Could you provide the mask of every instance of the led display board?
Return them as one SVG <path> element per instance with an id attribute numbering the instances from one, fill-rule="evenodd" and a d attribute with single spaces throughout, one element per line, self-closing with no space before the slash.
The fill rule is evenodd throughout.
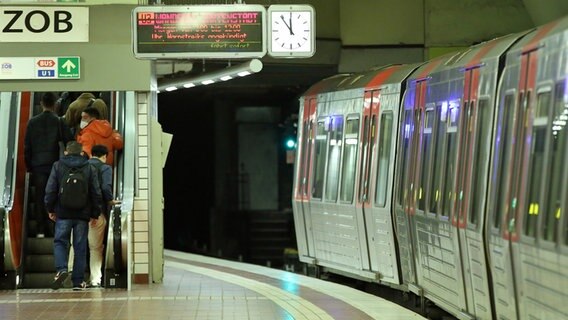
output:
<path id="1" fill-rule="evenodd" d="M 260 58 L 266 54 L 266 36 L 264 25 L 266 10 L 262 5 L 250 5 L 237 4 L 233 5 L 168 6 L 156 6 L 138 7 L 133 10 L 132 18 L 133 30 L 133 48 L 135 57 L 140 59 L 183 58 L 223 59 L 230 58 Z"/>

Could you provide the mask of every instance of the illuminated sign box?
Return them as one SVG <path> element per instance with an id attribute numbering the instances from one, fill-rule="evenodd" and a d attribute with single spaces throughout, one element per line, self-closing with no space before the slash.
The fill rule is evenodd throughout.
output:
<path id="1" fill-rule="evenodd" d="M 207 59 L 220 58 L 260 58 L 266 54 L 266 36 L 264 25 L 266 10 L 262 5 L 236 5 L 168 6 L 158 6 L 138 7 L 134 9 L 132 14 L 133 32 L 133 46 L 135 58 L 146 59 L 173 58 L 202 58 Z"/>

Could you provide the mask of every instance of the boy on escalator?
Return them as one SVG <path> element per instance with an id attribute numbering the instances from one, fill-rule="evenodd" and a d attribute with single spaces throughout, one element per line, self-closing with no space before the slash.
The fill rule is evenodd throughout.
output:
<path id="1" fill-rule="evenodd" d="M 112 183 L 112 167 L 105 162 L 108 154 L 108 149 L 105 145 L 97 144 L 92 147 L 91 152 L 91 157 L 88 162 L 97 169 L 102 193 L 102 199 L 101 208 L 104 210 L 95 223 L 89 226 L 88 242 L 90 257 L 89 268 L 90 266 L 90 280 L 87 287 L 101 287 L 102 281 L 102 267 L 104 247 L 104 241 L 109 213 L 109 209 L 114 205 L 120 202 L 113 200 Z"/>

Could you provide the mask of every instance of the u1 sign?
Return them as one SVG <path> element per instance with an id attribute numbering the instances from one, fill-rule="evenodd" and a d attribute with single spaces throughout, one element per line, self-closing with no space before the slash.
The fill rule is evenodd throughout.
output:
<path id="1" fill-rule="evenodd" d="M 89 42 L 89 12 L 88 7 L 22 7 L 0 6 L 0 42 Z"/>

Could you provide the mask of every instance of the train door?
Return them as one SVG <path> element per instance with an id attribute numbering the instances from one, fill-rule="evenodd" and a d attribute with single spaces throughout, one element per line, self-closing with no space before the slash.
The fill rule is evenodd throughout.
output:
<path id="1" fill-rule="evenodd" d="M 456 183 L 456 196 L 455 211 L 452 217 L 452 223 L 459 231 L 460 260 L 462 265 L 464 286 L 467 305 L 467 312 L 481 319 L 492 319 L 492 314 L 488 283 L 488 274 L 485 262 L 485 245 L 483 240 L 482 227 L 484 200 L 489 153 L 488 146 L 490 142 L 491 124 L 490 96 L 478 96 L 482 82 L 480 78 L 485 64 L 479 64 L 464 70 L 464 99 L 459 139 L 458 167 Z M 483 82 L 486 89 L 489 84 L 492 73 Z"/>
<path id="2" fill-rule="evenodd" d="M 496 315 L 511 318 L 521 317 L 521 310 L 526 309 L 521 304 L 520 298 L 524 295 L 521 286 L 525 276 L 531 276 L 523 273 L 523 269 L 528 272 L 541 272 L 527 266 L 527 262 L 534 259 L 536 247 L 537 223 L 540 211 L 546 210 L 545 204 L 539 200 L 544 176 L 541 172 L 545 163 L 547 128 L 547 117 L 549 109 L 550 89 L 544 90 L 536 95 L 537 49 L 522 52 L 518 64 L 511 68 L 508 79 L 513 79 L 506 84 L 509 90 L 505 91 L 503 115 L 499 117 L 496 141 L 503 141 L 503 146 L 497 149 L 498 155 L 502 157 L 498 164 L 498 195 L 494 202 L 496 209 L 494 213 L 493 230 L 490 242 L 492 248 L 491 255 L 494 280 L 501 288 L 505 288 L 509 292 L 501 292 L 496 288 Z M 537 175 L 531 173 L 535 168 L 539 168 Z M 523 255 L 523 249 L 529 250 L 528 255 Z M 532 262 L 535 266 L 539 264 L 538 260 Z M 505 295 L 509 299 L 502 299 Z"/>
<path id="3" fill-rule="evenodd" d="M 542 60 L 557 61 L 549 48 L 537 48 L 523 52 L 521 59 L 521 74 L 519 86 L 520 99 L 524 113 L 523 121 L 524 127 L 518 130 L 519 141 L 523 142 L 518 149 L 517 160 L 514 164 L 513 172 L 523 172 L 514 182 L 509 201 L 518 202 L 514 212 L 513 224 L 509 238 L 517 288 L 518 310 L 520 318 L 541 319 L 564 318 L 568 316 L 565 306 L 567 295 L 564 291 L 554 292 L 567 284 L 568 271 L 564 269 L 567 259 L 560 254 L 559 236 L 558 232 L 562 213 L 562 194 L 561 177 L 565 176 L 565 158 L 566 132 L 565 127 L 568 111 L 566 103 L 566 88 L 564 79 L 556 83 L 552 81 L 556 76 L 556 72 L 538 68 Z"/>
<path id="4" fill-rule="evenodd" d="M 476 259 L 471 260 L 469 250 L 473 249 L 466 244 L 468 244 L 466 231 L 467 225 L 467 209 L 471 202 L 470 197 L 472 175 L 482 176 L 480 172 L 473 173 L 472 168 L 475 161 L 473 149 L 473 143 L 475 138 L 476 132 L 475 128 L 477 112 L 477 95 L 479 80 L 479 70 L 480 64 L 473 67 L 466 68 L 464 72 L 463 95 L 463 101 L 460 114 L 460 122 L 457 137 L 459 139 L 457 151 L 455 190 L 455 200 L 454 209 L 451 216 L 452 225 L 456 231 L 459 254 L 458 260 L 461 271 L 461 280 L 465 293 L 464 298 L 464 309 L 467 313 L 475 315 L 474 304 L 474 294 L 473 281 L 477 287 L 479 282 L 483 280 L 474 280 L 470 275 L 472 272 L 478 274 L 483 266 L 484 254 L 479 255 L 479 251 L 483 252 L 483 246 L 481 242 L 476 244 L 481 246 L 475 254 Z M 478 305 L 484 308 L 485 314 L 482 318 L 486 319 L 491 317 L 491 308 L 483 307 L 488 305 L 489 299 Z M 471 262 L 478 264 L 473 266 L 475 271 L 472 270 Z M 487 279 L 485 276 L 478 279 Z M 465 271 L 470 269 L 470 273 Z"/>
<path id="5" fill-rule="evenodd" d="M 508 222 L 514 222 L 514 216 L 510 213 L 509 198 L 508 194 L 510 185 L 509 181 L 513 175 L 511 162 L 513 161 L 517 142 L 515 133 L 519 115 L 515 95 L 515 88 L 506 91 L 499 106 L 494 142 L 494 148 L 491 178 L 494 183 L 490 184 L 488 215 L 491 219 L 487 222 L 489 243 L 491 271 L 494 291 L 494 301 L 497 317 L 505 319 L 517 319 L 517 307 L 515 299 L 515 291 L 510 248 L 508 240 L 510 227 Z M 516 206 L 516 203 L 511 203 L 512 207 Z"/>
<path id="6" fill-rule="evenodd" d="M 527 206 L 526 199 L 527 195 L 528 179 L 529 154 L 542 153 L 545 147 L 544 140 L 546 129 L 546 120 L 544 126 L 537 125 L 540 119 L 538 112 L 534 119 L 536 126 L 532 126 L 533 101 L 535 93 L 536 70 L 537 66 L 536 49 L 522 53 L 519 60 L 520 64 L 515 66 L 515 78 L 512 74 L 508 86 L 513 89 L 506 93 L 504 109 L 505 114 L 498 125 L 507 127 L 503 141 L 503 148 L 504 155 L 498 167 L 500 177 L 497 202 L 497 211 L 495 211 L 495 225 L 498 229 L 501 240 L 494 235 L 491 240 L 496 249 L 503 249 L 502 258 L 498 259 L 497 250 L 493 250 L 492 255 L 495 259 L 494 271 L 495 277 L 501 286 L 509 289 L 507 304 L 496 305 L 497 316 L 519 317 L 521 307 L 519 298 L 521 293 L 520 285 L 523 275 L 521 271 L 524 262 L 520 260 L 520 246 L 519 241 L 524 230 L 527 236 L 534 236 L 529 228 L 522 230 L 523 214 L 526 208 L 528 213 L 525 224 L 531 226 L 540 209 L 534 206 L 534 202 Z M 542 166 L 542 159 L 533 158 L 532 165 Z M 496 291 L 497 303 L 503 293 Z M 505 276 L 499 274 L 500 267 L 509 276 Z M 541 189 L 534 181 L 530 181 L 536 185 L 529 188 Z M 514 101 L 518 102 L 516 106 L 512 107 Z M 543 106 L 542 110 L 549 110 Z M 495 139 L 502 140 L 499 136 Z M 500 225 L 496 225 L 499 219 Z M 539 164 L 533 161 L 538 160 Z M 529 178 L 534 179 L 534 175 Z"/>
<path id="7" fill-rule="evenodd" d="M 374 153 L 376 150 L 376 134 L 378 118 L 380 90 L 364 92 L 364 100 L 361 143 L 362 148 L 360 160 L 358 165 L 359 169 L 358 171 L 360 176 L 359 181 L 356 204 L 358 216 L 362 217 L 363 225 L 361 229 L 360 241 L 365 242 L 360 246 L 367 249 L 368 254 L 363 265 L 366 270 L 377 270 L 378 258 L 378 253 L 372 239 L 376 229 L 371 210 L 371 198 L 370 194 L 371 190 L 371 162 L 374 157 Z"/>
<path id="8" fill-rule="evenodd" d="M 372 112 L 378 125 L 377 136 L 374 140 L 371 171 L 368 179 L 374 187 L 368 197 L 372 198 L 372 206 L 366 208 L 367 224 L 369 238 L 370 266 L 371 271 L 378 273 L 380 281 L 395 284 L 400 284 L 397 256 L 391 211 L 391 201 L 390 197 L 392 184 L 391 182 L 396 144 L 396 115 L 394 111 L 398 111 L 400 98 L 398 92 L 392 93 L 385 93 L 377 90 L 372 92 L 373 100 L 380 99 L 380 108 L 373 108 Z"/>
<path id="9" fill-rule="evenodd" d="M 397 176 L 395 186 L 395 206 L 396 232 L 399 248 L 399 253 L 403 282 L 404 284 L 408 285 L 409 289 L 416 294 L 422 294 L 417 282 L 416 265 L 415 257 L 416 253 L 416 244 L 413 238 L 413 231 L 411 221 L 411 214 L 413 214 L 411 203 L 412 191 L 412 159 L 413 154 L 412 149 L 414 139 L 416 138 L 414 132 L 415 128 L 414 101 L 416 95 L 418 94 L 419 86 L 415 80 L 411 80 L 403 98 L 402 108 L 398 130 L 398 137 Z"/>
<path id="10" fill-rule="evenodd" d="M 311 172 L 312 160 L 312 154 L 314 134 L 314 120 L 317 101 L 314 97 L 309 97 L 303 100 L 302 110 L 302 114 L 299 125 L 300 126 L 298 144 L 298 152 L 295 171 L 297 172 L 295 190 L 295 202 L 294 219 L 296 226 L 297 241 L 300 256 L 303 257 L 302 262 L 308 257 L 315 257 L 313 242 L 309 201 L 310 199 L 310 180 L 309 172 Z"/>

